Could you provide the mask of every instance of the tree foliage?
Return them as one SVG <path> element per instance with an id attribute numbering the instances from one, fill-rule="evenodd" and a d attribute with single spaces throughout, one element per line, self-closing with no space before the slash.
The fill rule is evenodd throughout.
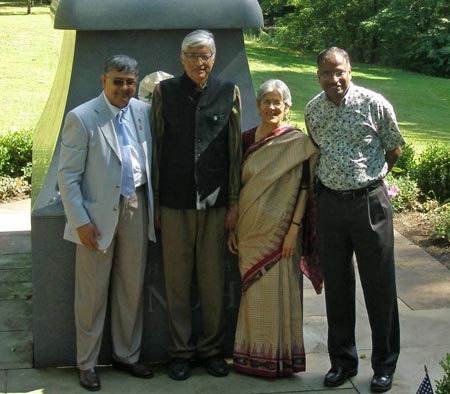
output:
<path id="1" fill-rule="evenodd" d="M 259 0 L 265 16 L 269 34 L 277 45 L 283 45 L 297 49 L 317 52 L 326 47 L 334 45 L 346 49 L 355 61 L 373 63 L 382 63 L 441 77 L 450 77 L 450 0 Z"/>

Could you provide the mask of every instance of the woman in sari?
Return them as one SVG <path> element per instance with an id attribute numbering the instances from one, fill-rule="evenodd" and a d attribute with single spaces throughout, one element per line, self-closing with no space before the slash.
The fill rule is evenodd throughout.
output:
<path id="1" fill-rule="evenodd" d="M 243 133 L 242 186 L 239 199 L 239 218 L 236 230 L 229 233 L 227 245 L 231 252 L 239 255 L 239 267 L 242 280 L 242 293 L 235 339 L 233 360 L 235 371 L 265 377 L 282 377 L 305 371 L 305 355 L 303 339 L 303 324 L 300 283 L 301 236 L 309 190 L 313 179 L 312 171 L 319 152 L 310 139 L 298 129 L 283 123 L 292 103 L 289 88 L 281 80 L 269 80 L 262 84 L 257 93 L 257 107 L 262 120 L 260 125 Z"/>

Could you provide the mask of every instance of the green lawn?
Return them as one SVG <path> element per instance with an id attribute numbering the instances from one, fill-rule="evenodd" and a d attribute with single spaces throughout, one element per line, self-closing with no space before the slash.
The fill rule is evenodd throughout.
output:
<path id="1" fill-rule="evenodd" d="M 31 15 L 26 15 L 26 7 L 7 7 L 0 1 L 0 73 L 2 80 L 2 88 L 0 92 L 0 100 L 2 107 L 0 122 L 0 134 L 16 129 L 32 129 L 39 119 L 52 85 L 58 61 L 63 32 L 53 29 L 53 21 L 50 16 L 48 7 L 34 7 Z M 420 151 L 430 140 L 437 139 L 450 141 L 450 79 L 436 78 L 380 66 L 353 64 L 353 81 L 357 84 L 370 88 L 381 93 L 394 105 L 400 126 L 406 139 Z M 316 76 L 315 56 L 307 55 L 296 52 L 261 46 L 251 41 L 246 41 L 248 59 L 255 88 L 268 78 L 278 78 L 284 80 L 290 88 L 293 95 L 293 107 L 291 113 L 292 122 L 304 129 L 303 116 L 303 107 L 320 89 Z"/>
<path id="2" fill-rule="evenodd" d="M 63 31 L 53 29 L 53 21 L 50 16 L 48 7 L 32 7 L 32 14 L 26 16 L 26 7 L 9 7 L 0 2 L 0 76 L 1 80 L 0 99 L 1 106 L 0 125 L 0 134 L 17 129 L 33 129 L 39 119 L 51 89 L 58 62 L 63 33 Z"/>

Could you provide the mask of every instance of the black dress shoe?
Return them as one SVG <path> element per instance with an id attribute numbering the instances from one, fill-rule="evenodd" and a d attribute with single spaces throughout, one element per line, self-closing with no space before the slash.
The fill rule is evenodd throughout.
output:
<path id="1" fill-rule="evenodd" d="M 216 377 L 223 377 L 228 375 L 229 373 L 229 369 L 227 364 L 223 358 L 219 356 L 214 356 L 207 358 L 204 360 L 205 368 L 208 374 L 209 374 Z"/>
<path id="2" fill-rule="evenodd" d="M 153 374 L 152 370 L 147 367 L 144 365 L 136 363 L 122 363 L 117 361 L 113 361 L 113 367 L 120 370 L 127 372 L 132 376 L 145 379 L 152 378 L 154 374 Z"/>
<path id="3" fill-rule="evenodd" d="M 180 358 L 173 358 L 169 364 L 168 368 L 170 377 L 175 380 L 185 380 L 190 377 L 191 371 L 189 360 Z"/>
<path id="4" fill-rule="evenodd" d="M 99 377 L 94 368 L 89 368 L 91 369 L 83 370 L 79 370 L 79 377 L 80 385 L 86 389 L 90 391 L 96 391 L 100 390 L 101 386 Z"/>
<path id="5" fill-rule="evenodd" d="M 385 392 L 390 390 L 392 386 L 393 376 L 392 374 L 375 374 L 372 379 L 370 387 L 372 392 Z"/>
<path id="6" fill-rule="evenodd" d="M 356 376 L 358 372 L 357 368 L 349 370 L 345 370 L 343 367 L 339 366 L 337 367 L 332 367 L 325 376 L 324 381 L 324 385 L 328 387 L 336 387 L 344 384 L 347 378 Z"/>

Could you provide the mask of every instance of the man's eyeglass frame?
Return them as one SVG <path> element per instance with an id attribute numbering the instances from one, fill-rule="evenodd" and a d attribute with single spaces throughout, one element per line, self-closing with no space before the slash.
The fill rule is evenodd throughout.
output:
<path id="1" fill-rule="evenodd" d="M 204 63 L 210 62 L 214 55 L 213 53 L 209 55 L 203 54 L 198 54 L 186 52 L 183 51 L 183 55 L 187 58 L 186 59 L 193 62 L 199 60 L 199 59 Z"/>
<path id="2" fill-rule="evenodd" d="M 327 71 L 320 73 L 319 72 L 319 77 L 325 81 L 328 81 L 336 77 L 337 79 L 342 78 L 347 72 L 348 74 L 348 70 L 343 70 L 332 73 Z"/>

